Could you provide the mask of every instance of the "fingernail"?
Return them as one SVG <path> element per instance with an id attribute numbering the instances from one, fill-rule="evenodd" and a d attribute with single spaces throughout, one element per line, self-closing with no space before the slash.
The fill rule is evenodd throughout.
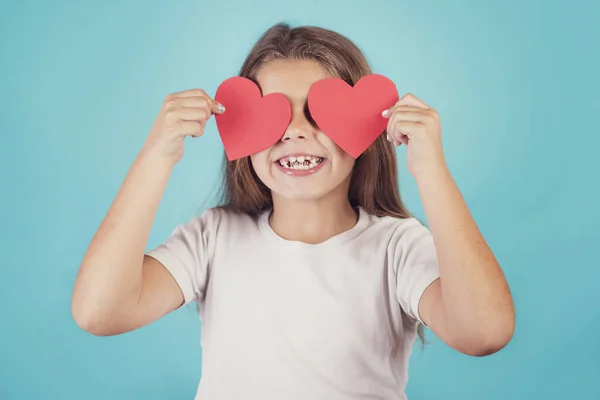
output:
<path id="1" fill-rule="evenodd" d="M 219 104 L 219 111 L 221 114 L 225 112 L 225 107 L 223 105 Z"/>
<path id="2" fill-rule="evenodd" d="M 387 117 L 387 116 L 389 112 L 389 110 L 387 109 L 385 110 L 381 113 L 382 117 Z"/>

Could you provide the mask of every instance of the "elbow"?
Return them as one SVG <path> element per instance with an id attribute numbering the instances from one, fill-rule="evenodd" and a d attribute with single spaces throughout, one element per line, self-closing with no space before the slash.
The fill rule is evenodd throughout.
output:
<path id="1" fill-rule="evenodd" d="M 462 353 L 475 357 L 484 357 L 492 355 L 500 351 L 507 346 L 511 339 L 511 338 L 500 337 L 498 338 L 493 338 L 492 340 L 480 341 L 468 344 L 459 349 Z"/>
<path id="2" fill-rule="evenodd" d="M 112 333 L 106 328 L 106 324 L 97 317 L 101 314 L 92 310 L 88 307 L 85 307 L 81 304 L 75 301 L 72 301 L 71 306 L 71 314 L 77 326 L 86 332 L 96 336 L 110 336 Z"/>
<path id="3" fill-rule="evenodd" d="M 78 327 L 87 332 L 97 336 L 102 336 L 102 332 L 98 329 L 98 325 L 94 323 L 92 316 L 88 313 L 84 311 L 79 308 L 74 304 L 72 304 L 71 309 L 71 313 L 74 320 Z"/>
<path id="4" fill-rule="evenodd" d="M 477 333 L 469 335 L 461 340 L 456 341 L 455 349 L 464 354 L 476 357 L 484 357 L 492 355 L 504 349 L 510 342 L 514 336 L 515 328 L 515 324 L 514 317 L 505 321 L 501 325 L 497 325 L 483 329 L 479 329 Z"/>

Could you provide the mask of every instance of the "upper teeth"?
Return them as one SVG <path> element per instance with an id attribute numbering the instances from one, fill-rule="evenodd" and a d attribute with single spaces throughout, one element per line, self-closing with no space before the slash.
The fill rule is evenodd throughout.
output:
<path id="1" fill-rule="evenodd" d="M 307 170 L 314 167 L 324 160 L 320 157 L 309 156 L 305 155 L 301 156 L 293 157 L 295 156 L 281 158 L 279 161 L 280 165 L 286 168 L 293 169 Z"/>

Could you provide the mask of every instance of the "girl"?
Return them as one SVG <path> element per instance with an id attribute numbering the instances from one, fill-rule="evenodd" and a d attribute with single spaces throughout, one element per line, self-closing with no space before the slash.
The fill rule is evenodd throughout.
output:
<path id="1" fill-rule="evenodd" d="M 465 355 L 484 356 L 502 349 L 512 337 L 515 323 L 512 299 L 502 271 L 475 224 L 449 172 L 443 156 L 440 124 L 437 112 L 410 93 L 400 98 L 396 105 L 382 113 L 389 121 L 386 131 L 355 161 L 314 125 L 305 102 L 308 91 L 314 82 L 334 75 L 352 84 L 371 72 L 362 52 L 346 37 L 318 27 L 294 28 L 282 24 L 271 27 L 255 45 L 239 73 L 257 83 L 264 94 L 283 93 L 292 105 L 292 120 L 278 143 L 249 157 L 225 164 L 224 203 L 177 227 L 165 243 L 144 253 L 152 223 L 172 169 L 183 155 L 184 138 L 201 136 L 209 116 L 228 111 L 200 89 L 168 95 L 150 133 L 82 261 L 72 297 L 72 312 L 79 326 L 94 335 L 113 335 L 137 329 L 184 305 L 197 301 L 202 321 L 203 373 L 196 398 L 205 400 L 254 399 L 405 399 L 409 355 L 421 325 L 426 325 L 447 344 Z M 395 146 L 406 144 L 408 168 L 417 183 L 431 232 L 407 212 L 399 195 Z"/>

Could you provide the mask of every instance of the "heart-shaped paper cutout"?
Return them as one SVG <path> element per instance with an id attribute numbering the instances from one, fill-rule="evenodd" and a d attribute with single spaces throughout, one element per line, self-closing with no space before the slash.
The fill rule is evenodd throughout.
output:
<path id="1" fill-rule="evenodd" d="M 269 94 L 263 97 L 259 88 L 254 82 L 246 78 L 237 76 L 228 79 L 221 83 L 215 95 L 215 100 L 224 106 L 226 111 L 222 114 L 216 114 L 215 118 L 219 134 L 223 143 L 228 160 L 231 161 L 257 153 L 269 147 L 278 141 L 283 135 L 291 120 L 291 106 L 288 100 L 283 94 L 277 93 Z"/>
<path id="2" fill-rule="evenodd" d="M 337 78 L 327 78 L 314 83 L 308 92 L 308 106 L 312 117 L 320 129 L 347 153 L 356 158 L 368 148 L 387 127 L 388 120 L 381 115 L 383 111 L 394 105 L 399 99 L 397 88 L 393 81 L 381 75 L 371 74 L 361 78 L 353 87 L 341 79 Z"/>

